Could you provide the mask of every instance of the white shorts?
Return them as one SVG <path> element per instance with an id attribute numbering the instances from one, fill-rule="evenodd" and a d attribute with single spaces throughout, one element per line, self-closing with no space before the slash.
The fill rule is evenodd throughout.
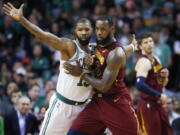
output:
<path id="1" fill-rule="evenodd" d="M 55 94 L 51 97 L 50 102 L 50 104 L 48 109 L 46 112 L 45 117 L 42 124 L 41 128 L 40 133 L 39 135 L 66 135 L 72 124 L 72 123 L 74 120 L 78 115 L 85 107 L 87 104 L 80 105 L 74 106 L 76 105 L 69 105 L 64 103 L 59 99 L 55 96 L 57 95 Z"/>

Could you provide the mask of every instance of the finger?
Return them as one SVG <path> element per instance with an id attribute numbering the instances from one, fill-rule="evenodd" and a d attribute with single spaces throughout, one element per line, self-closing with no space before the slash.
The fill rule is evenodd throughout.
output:
<path id="1" fill-rule="evenodd" d="M 133 39 L 135 39 L 135 34 L 133 34 Z"/>
<path id="2" fill-rule="evenodd" d="M 4 4 L 3 7 L 4 8 L 11 10 L 12 8 L 6 4 Z"/>
<path id="3" fill-rule="evenodd" d="M 12 10 L 8 8 L 4 6 L 3 6 L 3 10 L 9 11 Z"/>
<path id="4" fill-rule="evenodd" d="M 25 4 L 21 4 L 20 9 L 23 9 L 24 5 Z"/>
<path id="5" fill-rule="evenodd" d="M 74 72 L 69 71 L 65 71 L 65 73 L 70 75 L 75 76 L 73 73 Z"/>
<path id="6" fill-rule="evenodd" d="M 11 12 L 7 9 L 3 8 L 3 12 L 9 15 L 10 13 Z"/>
<path id="7" fill-rule="evenodd" d="M 65 71 L 66 74 L 70 74 L 70 72 L 69 71 Z"/>
<path id="8" fill-rule="evenodd" d="M 92 54 L 91 58 L 95 58 L 97 56 L 93 55 Z"/>
<path id="9" fill-rule="evenodd" d="M 3 11 L 5 14 L 9 16 L 11 14 L 9 12 Z"/>
<path id="10" fill-rule="evenodd" d="M 65 68 L 66 71 L 70 73 L 72 72 L 74 72 L 70 69 Z"/>
<path id="11" fill-rule="evenodd" d="M 65 73 L 71 75 L 71 72 L 65 71 Z"/>
<path id="12" fill-rule="evenodd" d="M 6 3 L 12 8 L 14 8 L 14 7 L 10 2 Z"/>
<path id="13" fill-rule="evenodd" d="M 3 7 L 2 9 L 4 10 L 8 10 L 10 9 L 4 6 Z"/>
<path id="14" fill-rule="evenodd" d="M 69 71 L 73 71 L 74 68 L 70 67 L 66 65 L 65 64 L 64 68 Z"/>
<path id="15" fill-rule="evenodd" d="M 24 6 L 24 4 L 21 4 L 20 9 L 23 10 Z"/>
<path id="16" fill-rule="evenodd" d="M 65 62 L 64 65 L 72 68 L 75 67 L 73 65 L 67 62 Z"/>
<path id="17" fill-rule="evenodd" d="M 65 65 L 63 66 L 66 70 L 71 71 L 74 69 L 66 65 Z"/>

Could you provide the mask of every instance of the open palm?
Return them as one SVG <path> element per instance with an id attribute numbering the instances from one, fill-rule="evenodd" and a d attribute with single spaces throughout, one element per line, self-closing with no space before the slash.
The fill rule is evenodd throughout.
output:
<path id="1" fill-rule="evenodd" d="M 10 16 L 14 19 L 18 21 L 20 21 L 22 19 L 23 15 L 23 8 L 24 4 L 21 5 L 19 9 L 17 9 L 10 3 L 6 3 L 8 4 L 4 4 L 3 7 L 3 11 L 6 15 Z"/>

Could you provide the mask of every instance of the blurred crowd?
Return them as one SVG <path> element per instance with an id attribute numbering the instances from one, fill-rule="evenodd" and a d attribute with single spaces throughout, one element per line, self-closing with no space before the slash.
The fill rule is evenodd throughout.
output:
<path id="1" fill-rule="evenodd" d="M 59 36 L 74 38 L 73 33 L 73 25 L 76 20 L 82 17 L 89 18 L 92 22 L 100 15 L 107 15 L 112 17 L 115 25 L 115 31 L 116 39 L 123 45 L 129 44 L 132 38 L 132 33 L 135 33 L 137 39 L 143 33 L 152 32 L 155 43 L 154 55 L 159 58 L 163 66 L 168 68 L 170 72 L 169 82 L 164 92 L 169 95 L 169 102 L 166 107 L 169 114 L 170 122 L 175 130 L 180 128 L 177 123 L 180 122 L 180 0 L 4 0 L 0 2 L 0 10 L 2 7 L 3 3 L 10 2 L 17 8 L 23 3 L 25 3 L 24 14 L 33 24 L 37 25 L 44 30 Z M 55 91 L 57 78 L 59 74 L 60 54 L 55 50 L 32 35 L 18 23 L 7 16 L 0 12 L 0 126 L 4 125 L 6 131 L 7 122 L 9 124 L 10 115 L 12 114 L 12 108 L 16 108 L 20 110 L 33 115 L 35 120 L 34 121 L 33 133 L 38 133 L 45 111 L 47 108 L 50 97 Z M 126 66 L 126 76 L 125 81 L 130 90 L 134 103 L 135 108 L 136 106 L 137 97 L 138 91 L 134 88 L 135 76 L 134 66 L 139 56 L 138 52 L 127 55 L 128 59 Z M 26 102 L 25 98 L 19 101 L 18 99 L 23 96 L 28 97 L 29 101 L 28 106 L 22 106 L 22 102 Z M 1 124 L 2 118 L 4 118 L 4 124 Z M 96 41 L 95 36 L 91 40 Z M 1 128 L 0 129 L 0 135 L 1 135 Z"/>

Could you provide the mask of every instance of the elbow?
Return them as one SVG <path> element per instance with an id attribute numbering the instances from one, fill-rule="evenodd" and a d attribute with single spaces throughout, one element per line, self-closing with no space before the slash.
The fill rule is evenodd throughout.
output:
<path id="1" fill-rule="evenodd" d="M 144 82 L 137 80 L 135 86 L 139 91 L 144 92 L 144 88 L 145 90 L 144 86 Z"/>
<path id="2" fill-rule="evenodd" d="M 102 85 L 101 85 L 97 88 L 95 89 L 99 90 L 101 93 L 105 93 L 106 91 L 105 87 Z"/>
<path id="3" fill-rule="evenodd" d="M 142 87 L 140 83 L 136 82 L 135 86 L 137 89 L 141 91 Z"/>
<path id="4" fill-rule="evenodd" d="M 107 85 L 109 84 L 105 85 L 101 85 L 100 90 L 102 93 L 106 93 L 110 88 L 111 85 Z"/>
<path id="5" fill-rule="evenodd" d="M 98 81 L 95 83 L 97 84 L 91 85 L 99 91 L 99 92 L 104 93 L 105 93 L 111 88 L 112 84 L 108 82 L 104 81 Z"/>

